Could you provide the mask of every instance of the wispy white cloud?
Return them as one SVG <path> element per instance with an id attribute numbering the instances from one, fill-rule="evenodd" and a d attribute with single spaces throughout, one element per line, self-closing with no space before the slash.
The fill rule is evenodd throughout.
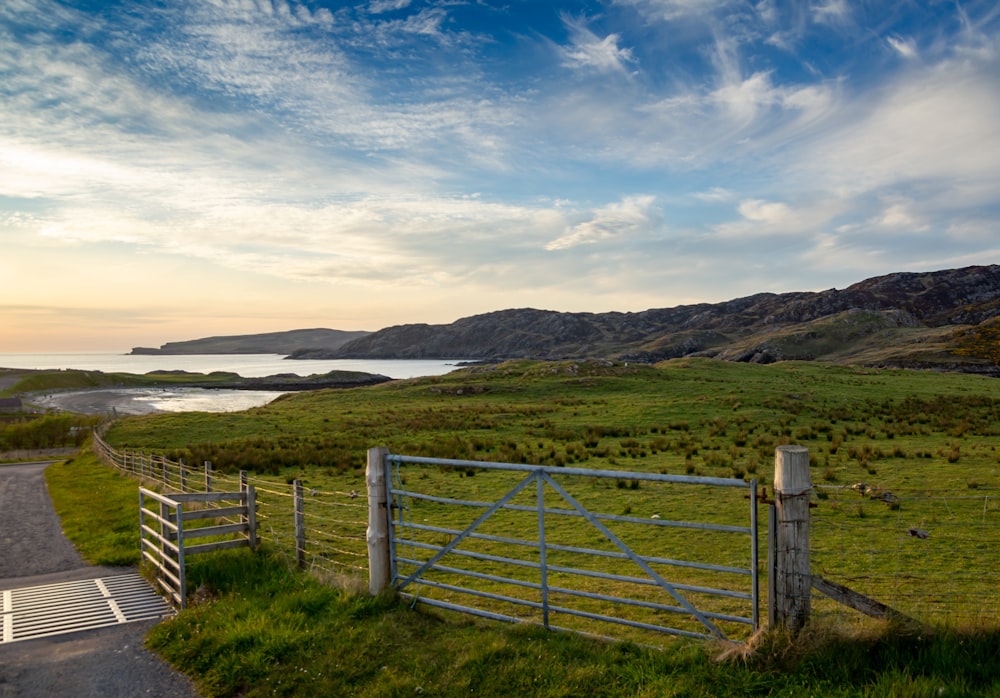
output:
<path id="1" fill-rule="evenodd" d="M 844 212 L 845 201 L 832 197 L 807 200 L 795 206 L 785 202 L 760 199 L 745 199 L 739 202 L 736 211 L 741 218 L 714 225 L 714 234 L 722 239 L 758 240 L 764 238 L 808 237 L 823 232 L 837 216 Z"/>
<path id="2" fill-rule="evenodd" d="M 735 196 L 734 192 L 722 187 L 713 187 L 708 190 L 694 193 L 694 198 L 708 202 L 724 202 L 732 200 Z"/>
<path id="3" fill-rule="evenodd" d="M 1000 67 L 996 62 L 978 65 L 966 62 L 947 61 L 927 69 L 910 73 L 890 87 L 860 97 L 856 103 L 842 107 L 840 126 L 814 135 L 813 141 L 802 151 L 790 171 L 801 170 L 819 186 L 842 191 L 871 191 L 894 184 L 934 180 L 949 188 L 966 181 L 996 181 L 1000 174 L 1000 132 L 994 127 L 1000 117 L 1000 84 L 991 78 Z"/>
<path id="4" fill-rule="evenodd" d="M 617 4 L 633 6 L 648 17 L 663 21 L 671 21 L 687 17 L 701 17 L 735 4 L 730 0 L 612 0 Z"/>
<path id="5" fill-rule="evenodd" d="M 918 52 L 915 41 L 912 38 L 906 39 L 896 36 L 890 36 L 885 39 L 890 47 L 903 57 L 909 59 L 918 58 Z"/>
<path id="6" fill-rule="evenodd" d="M 897 196 L 884 201 L 884 208 L 873 218 L 868 222 L 873 226 L 883 229 L 892 230 L 909 233 L 918 232 L 924 232 L 930 229 L 930 225 L 916 209 L 916 202 L 909 199 L 902 199 Z"/>
<path id="7" fill-rule="evenodd" d="M 368 8 L 371 13 L 376 14 L 400 10 L 409 7 L 411 4 L 412 0 L 373 0 L 369 4 Z"/>
<path id="8" fill-rule="evenodd" d="M 655 207 L 655 197 L 648 195 L 628 197 L 621 202 L 610 204 L 594 211 L 589 219 L 575 224 L 559 237 L 545 245 L 545 249 L 550 251 L 567 249 L 581 245 L 592 244 L 607 240 L 636 235 L 648 236 L 662 224 L 662 215 Z"/>
<path id="9" fill-rule="evenodd" d="M 851 10 L 850 6 L 846 0 L 822 0 L 813 4 L 811 8 L 814 21 L 821 24 L 839 26 L 846 24 L 851 18 Z"/>
<path id="10" fill-rule="evenodd" d="M 609 34 L 602 39 L 590 30 L 582 20 L 564 16 L 563 20 L 569 30 L 571 43 L 561 49 L 564 66 L 576 69 L 592 69 L 601 72 L 627 72 L 630 64 L 634 62 L 632 51 L 628 48 L 620 47 L 621 35 L 614 33 Z"/>

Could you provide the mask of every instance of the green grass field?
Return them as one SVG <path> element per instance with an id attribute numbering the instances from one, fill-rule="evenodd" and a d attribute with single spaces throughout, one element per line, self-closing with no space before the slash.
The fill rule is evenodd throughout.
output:
<path id="1" fill-rule="evenodd" d="M 995 623 L 1000 602 L 989 571 L 1000 568 L 998 444 L 1000 440 L 1000 399 L 994 379 L 957 374 L 857 368 L 794 362 L 762 366 L 702 360 L 676 360 L 655 366 L 613 365 L 603 362 L 516 362 L 465 369 L 440 377 L 400 381 L 370 388 L 294 394 L 265 407 L 234 414 L 157 415 L 119 420 L 107 436 L 114 445 L 161 453 L 196 464 L 209 459 L 220 472 L 248 469 L 267 486 L 301 479 L 309 490 L 321 493 L 363 492 L 365 451 L 376 444 L 405 455 L 717 477 L 754 478 L 767 487 L 773 476 L 774 448 L 793 442 L 809 447 L 816 494 L 813 531 L 816 572 L 890 604 L 926 622 L 963 626 Z M 577 487 L 577 495 L 610 513 L 746 523 L 746 503 L 739 497 L 689 496 L 670 489 L 620 481 Z M 679 551 L 717 564 L 747 565 L 748 547 L 734 538 L 663 536 L 650 527 L 638 527 L 634 544 L 667 556 Z M 483 500 L 499 497 L 510 485 L 496 473 L 470 477 L 465 469 L 418 468 L 404 473 L 407 486 L 446 496 Z M 424 506 L 441 528 L 463 528 L 469 513 Z M 291 517 L 278 516 L 279 501 L 270 504 L 275 535 L 287 535 Z M 531 516 L 498 524 L 519 535 L 530 536 Z M 576 527 L 562 534 L 566 541 L 595 532 Z M 364 552 L 363 541 L 350 550 L 355 564 Z M 863 482 L 874 494 L 862 495 L 849 487 Z M 820 599 L 817 612 L 841 613 Z M 925 540 L 907 534 L 911 529 L 930 533 Z M 359 526 L 355 538 L 363 540 L 363 514 Z M 891 493 L 893 502 L 871 498 Z M 702 583 L 694 575 L 678 581 Z"/>
<path id="2" fill-rule="evenodd" d="M 213 697 L 302 696 L 520 695 L 545 696 L 842 696 L 861 697 L 1000 696 L 1000 630 L 948 630 L 915 635 L 884 626 L 846 633 L 818 622 L 811 625 L 796 639 L 778 631 L 757 636 L 747 647 L 678 640 L 657 651 L 627 643 L 607 643 L 531 627 L 482 622 L 416 608 L 387 597 L 370 597 L 360 591 L 322 584 L 314 578 L 291 570 L 282 556 L 265 551 L 254 555 L 246 551 L 230 551 L 193 559 L 190 571 L 198 602 L 171 621 L 156 626 L 147 639 L 148 646 L 193 678 L 202 695 Z M 48 486 L 68 534 L 92 563 L 117 564 L 138 558 L 138 504 L 135 481 L 101 465 L 94 455 L 86 454 L 46 470 Z M 95 532 L 106 527 L 122 535 L 96 537 Z M 93 492 L 101 493 L 95 513 Z"/>

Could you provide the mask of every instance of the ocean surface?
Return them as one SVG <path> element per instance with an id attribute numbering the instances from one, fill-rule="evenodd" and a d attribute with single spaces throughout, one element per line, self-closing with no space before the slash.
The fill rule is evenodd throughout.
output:
<path id="1" fill-rule="evenodd" d="M 75 369 L 142 374 L 158 370 L 182 370 L 199 373 L 210 373 L 214 371 L 231 371 L 245 377 L 260 377 L 278 374 L 295 374 L 301 376 L 324 374 L 333 370 L 361 371 L 399 379 L 444 374 L 456 368 L 457 361 L 417 360 L 289 360 L 278 354 L 162 355 L 136 355 L 109 353 L 0 353 L 0 367 L 31 369 Z"/>
<path id="2" fill-rule="evenodd" d="M 181 370 L 194 373 L 233 372 L 245 377 L 261 377 L 279 374 L 295 374 L 301 376 L 324 374 L 334 370 L 361 371 L 397 379 L 441 375 L 457 368 L 456 361 L 422 360 L 288 360 L 276 354 L 196 355 L 136 355 L 109 353 L 0 353 L 0 367 L 30 369 L 73 369 L 142 374 L 159 370 Z M 32 397 L 31 402 L 42 407 L 64 409 L 84 413 L 144 414 L 155 412 L 200 411 L 211 412 L 237 411 L 266 404 L 279 396 L 282 392 L 187 388 L 152 389 L 131 388 L 60 392 Z"/>

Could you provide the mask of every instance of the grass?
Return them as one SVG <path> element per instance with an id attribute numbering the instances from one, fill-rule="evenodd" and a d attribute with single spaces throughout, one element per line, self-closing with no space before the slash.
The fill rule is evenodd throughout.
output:
<path id="1" fill-rule="evenodd" d="M 0 369 L 0 378 L 11 376 L 16 378 L 9 387 L 0 390 L 0 396 L 28 393 L 64 390 L 78 390 L 100 388 L 159 386 L 167 384 L 182 384 L 191 383 L 206 384 L 217 383 L 221 384 L 230 383 L 239 376 L 225 372 L 214 372 L 210 374 L 179 373 L 159 371 L 141 375 L 113 372 L 108 373 L 97 370 L 46 370 L 30 371 L 22 369 Z"/>
<path id="2" fill-rule="evenodd" d="M 577 466 L 720 475 L 739 469 L 769 482 L 775 445 L 794 442 L 809 446 L 814 462 L 813 481 L 829 487 L 814 514 L 822 519 L 816 534 L 845 561 L 863 558 L 851 575 L 893 574 L 865 536 L 858 551 L 841 533 L 849 524 L 873 531 L 920 524 L 931 530 L 930 543 L 952 550 L 965 544 L 952 510 L 911 512 L 921 499 L 909 498 L 896 510 L 845 488 L 859 480 L 899 493 L 975 493 L 981 527 L 976 529 L 981 563 L 995 553 L 997 512 L 981 502 L 998 488 L 996 445 L 1000 439 L 1000 406 L 992 381 L 969 376 L 788 364 L 765 367 L 687 360 L 654 367 L 576 363 L 542 364 L 520 362 L 362 389 L 301 394 L 246 413 L 167 415 L 121 419 L 108 435 L 113 444 L 183 456 L 191 464 L 205 458 L 228 470 L 251 465 L 279 482 L 298 476 L 315 489 L 363 490 L 364 450 L 382 444 L 399 453 Z M 975 623 L 952 622 L 920 635 L 872 621 L 862 629 L 843 627 L 821 612 L 795 641 L 777 631 L 757 636 L 745 647 L 677 640 L 658 650 L 463 618 L 356 592 L 292 571 L 281 554 L 266 550 L 257 556 L 233 551 L 193 559 L 189 572 L 200 603 L 152 631 L 149 644 L 172 663 L 193 676 L 205 695 L 481 695 L 732 696 L 743 695 L 920 696 L 1000 695 L 1000 633 L 995 612 Z M 138 528 L 136 486 L 85 458 L 49 470 L 51 478 L 84 478 L 86 489 L 123 487 L 133 502 L 110 506 L 110 516 L 124 517 L 123 530 Z M 477 489 L 486 498 L 496 488 L 490 477 L 433 469 L 407 476 L 434 491 Z M 624 480 L 601 491 L 616 512 L 665 503 L 649 489 Z M 917 548 L 901 557 L 921 575 L 945 585 L 962 566 Z M 719 513 L 712 502 L 678 500 L 673 506 L 712 513 Z M 79 537 L 93 536 L 94 526 L 66 524 Z M 977 580 L 996 598 L 990 571 Z M 893 534 L 890 547 L 903 545 Z"/>
<path id="3" fill-rule="evenodd" d="M 844 696 L 1000 696 L 1000 679 L 993 670 L 1000 655 L 1000 636 L 995 632 L 945 633 L 922 637 L 902 635 L 839 636 L 812 627 L 797 642 L 780 633 L 760 637 L 750 652 L 712 643 L 677 642 L 659 651 L 628 644 L 604 643 L 532 628 L 476 623 L 459 617 L 412 609 L 388 596 L 375 597 L 329 585 L 292 571 L 274 554 L 231 551 L 195 559 L 188 570 L 199 602 L 171 621 L 155 626 L 146 644 L 191 677 L 204 696 L 389 696 L 393 695 L 676 696 L 815 695 Z M 50 487 L 74 483 L 97 489 L 110 504 L 100 518 L 109 524 L 117 515 L 123 528 L 133 528 L 137 516 L 133 483 L 85 456 L 71 463 L 48 469 Z M 94 529 L 66 526 L 78 543 Z M 135 549 L 119 540 L 109 547 L 125 552 Z M 75 507 L 60 506 L 64 519 L 71 519 Z M 93 563 L 102 561 L 91 552 L 87 556 Z"/>
<path id="4" fill-rule="evenodd" d="M 200 559 L 191 566 L 191 577 L 202 586 L 204 602 L 152 630 L 147 644 L 193 677 L 205 696 L 326 695 L 351 696 L 467 695 L 502 696 L 743 696 L 747 695 L 910 696 L 1000 695 L 1000 679 L 994 670 L 1000 647 L 1000 633 L 945 634 L 922 637 L 890 634 L 848 638 L 812 630 L 795 641 L 781 633 L 761 637 L 749 653 L 718 644 L 678 641 L 659 651 L 624 643 L 605 643 L 573 635 L 546 632 L 535 627 L 486 624 L 409 607 L 388 597 L 371 597 L 324 585 L 291 571 L 271 555 L 231 551 Z"/>
<path id="5" fill-rule="evenodd" d="M 100 421 L 100 417 L 65 414 L 11 414 L 0 417 L 0 452 L 7 451 L 56 448 L 63 447 L 79 447 L 87 438 L 90 432 Z"/>
<path id="6" fill-rule="evenodd" d="M 906 459 L 916 466 L 922 453 L 953 455 L 959 440 L 977 439 L 960 457 L 967 466 L 991 465 L 977 474 L 996 484 L 999 400 L 993 397 L 991 379 L 960 375 L 845 368 L 791 362 L 768 367 L 699 360 L 681 360 L 656 366 L 607 366 L 603 364 L 513 362 L 490 368 L 468 369 L 439 377 L 395 382 L 371 388 L 298 394 L 243 413 L 154 415 L 120 421 L 108 436 L 116 445 L 162 451 L 190 462 L 212 461 L 217 468 L 277 474 L 291 467 L 311 475 L 329 470 L 341 475 L 363 469 L 366 448 L 383 444 L 395 453 L 556 465 L 617 466 L 716 475 L 739 469 L 752 474 L 772 460 L 775 445 L 793 442 L 805 444 L 834 477 L 849 478 L 887 459 Z M 923 477 L 921 467 L 899 471 Z M 973 466 L 951 471 L 968 476 Z"/>
<path id="7" fill-rule="evenodd" d="M 56 512 L 61 518 L 64 532 L 75 545 L 83 558 L 93 565 L 110 566 L 135 566 L 140 562 L 138 518 L 138 487 L 134 479 L 124 476 L 105 466 L 91 453 L 84 451 L 75 458 L 49 466 L 45 471 L 46 483 Z"/>
<path id="8" fill-rule="evenodd" d="M 195 464 L 209 459 L 220 471 L 247 469 L 281 483 L 301 479 L 307 488 L 327 492 L 363 491 L 365 450 L 375 444 L 409 455 L 720 477 L 756 478 L 763 486 L 771 485 L 775 446 L 794 442 L 809 447 L 818 496 L 813 539 L 820 573 L 932 622 L 977 623 L 998 594 L 985 571 L 997 565 L 1000 477 L 1000 403 L 993 379 L 967 375 L 850 367 L 794 362 L 765 366 L 687 359 L 650 366 L 611 365 L 605 362 L 518 362 L 471 368 L 438 377 L 395 382 L 372 388 L 299 394 L 244 413 L 159 415 L 120 420 L 108 435 L 112 444 L 161 453 Z M 715 517 L 737 524 L 745 514 L 741 497 L 725 504 L 710 496 L 684 497 L 650 487 L 635 488 L 626 480 L 576 493 L 588 502 L 600 501 L 607 513 L 648 517 L 672 508 L 682 520 Z M 468 495 L 485 501 L 504 492 L 505 479 L 490 474 L 469 478 L 463 469 L 414 468 L 403 473 L 408 487 L 450 496 Z M 683 545 L 686 550 L 737 555 L 744 549 L 705 540 Z M 893 504 L 861 496 L 848 488 L 859 482 L 898 498 Z M 459 516 L 426 506 L 442 527 L 459 527 Z M 652 531 L 635 545 L 665 545 Z M 524 537 L 533 523 L 527 517 L 511 531 Z M 930 531 L 926 541 L 906 536 L 910 528 Z M 959 594 L 966 596 L 961 607 L 944 602 Z"/>

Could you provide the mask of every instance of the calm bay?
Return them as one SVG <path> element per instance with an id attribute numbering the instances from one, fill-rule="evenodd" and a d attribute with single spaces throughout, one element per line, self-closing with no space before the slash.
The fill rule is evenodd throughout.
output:
<path id="1" fill-rule="evenodd" d="M 457 360 L 289 360 L 273 354 L 178 355 L 135 355 L 110 353 L 0 353 L 0 368 L 48 370 L 71 369 L 142 374 L 154 371 L 186 371 L 194 373 L 231 372 L 244 377 L 262 377 L 281 374 L 305 376 L 323 374 L 336 370 L 365 372 L 397 379 L 441 375 L 457 368 Z M 215 412 L 236 411 L 266 404 L 284 393 L 274 391 L 185 388 L 156 389 L 128 388 L 62 392 L 34 396 L 30 401 L 38 406 L 88 413 L 144 414 L 154 412 L 198 411 Z"/>

